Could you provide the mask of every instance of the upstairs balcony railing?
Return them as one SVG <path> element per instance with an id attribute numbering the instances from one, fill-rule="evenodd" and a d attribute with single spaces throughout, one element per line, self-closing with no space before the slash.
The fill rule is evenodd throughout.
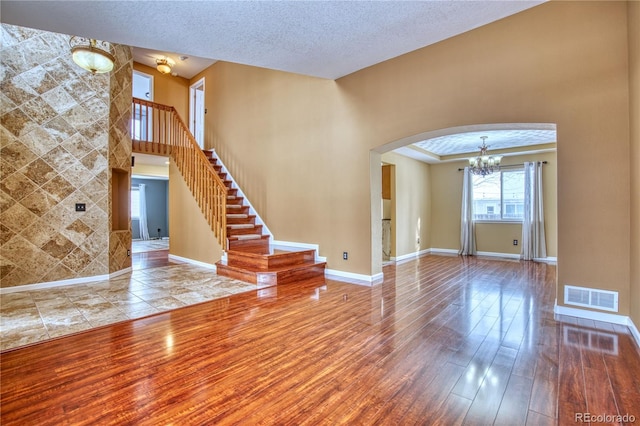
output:
<path id="1" fill-rule="evenodd" d="M 188 186 L 221 246 L 226 250 L 226 214 L 227 188 L 214 169 L 180 116 L 173 107 L 139 99 L 133 97 L 133 116 L 131 126 L 131 134 L 134 152 L 155 155 L 168 156 L 174 161 Z"/>

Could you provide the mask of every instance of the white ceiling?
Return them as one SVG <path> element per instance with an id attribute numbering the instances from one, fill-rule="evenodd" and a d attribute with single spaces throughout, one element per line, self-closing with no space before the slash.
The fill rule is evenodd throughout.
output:
<path id="1" fill-rule="evenodd" d="M 473 29 L 540 4 L 543 0 L 413 1 L 182 1 L 1 1 L 1 22 L 73 35 L 85 36 L 146 49 L 144 54 L 185 56 L 227 61 L 331 79 L 335 79 L 375 64 Z M 180 75 L 189 76 L 192 71 L 175 69 Z"/>

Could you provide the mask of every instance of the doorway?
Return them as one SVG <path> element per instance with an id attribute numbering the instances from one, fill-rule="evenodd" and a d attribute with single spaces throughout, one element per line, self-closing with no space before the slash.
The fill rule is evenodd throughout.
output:
<path id="1" fill-rule="evenodd" d="M 204 121 L 205 109 L 204 105 L 205 99 L 204 95 L 205 85 L 204 77 L 192 85 L 190 87 L 190 130 L 197 142 L 200 148 L 204 150 Z"/>
<path id="2" fill-rule="evenodd" d="M 395 165 L 382 163 L 382 203 L 381 207 L 382 215 L 382 266 L 392 262 L 395 256 L 395 236 L 393 233 L 395 229 L 394 223 L 395 203 L 394 199 L 395 189 Z"/>
<path id="3" fill-rule="evenodd" d="M 135 103 L 134 107 L 132 123 L 133 137 L 136 140 L 151 140 L 152 125 L 151 121 L 151 117 L 147 117 L 147 108 L 143 108 L 139 105 Z M 153 76 L 135 70 L 133 71 L 132 88 L 132 95 L 136 98 L 149 101 L 153 101 Z"/>

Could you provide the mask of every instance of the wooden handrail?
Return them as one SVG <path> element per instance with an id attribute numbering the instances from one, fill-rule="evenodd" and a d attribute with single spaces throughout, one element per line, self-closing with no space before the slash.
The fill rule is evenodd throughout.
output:
<path id="1" fill-rule="evenodd" d="M 131 135 L 134 152 L 158 155 L 169 156 L 173 159 L 221 246 L 226 250 L 226 217 L 227 187 L 215 171 L 206 156 L 174 107 L 155 103 L 133 97 L 133 118 L 131 124 Z"/>

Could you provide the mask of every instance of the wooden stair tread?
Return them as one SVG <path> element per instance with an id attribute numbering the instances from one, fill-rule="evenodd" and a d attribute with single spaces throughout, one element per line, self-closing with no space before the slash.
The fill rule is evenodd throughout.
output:
<path id="1" fill-rule="evenodd" d="M 294 248 L 285 250 L 286 249 L 276 249 L 271 246 L 268 246 L 265 251 L 261 252 L 250 251 L 240 250 L 228 250 L 228 256 L 233 256 L 238 255 L 243 257 L 262 258 L 266 258 L 283 257 L 288 256 L 292 254 L 315 254 L 315 249 L 306 249 L 302 248 L 298 249 Z"/>
<path id="2" fill-rule="evenodd" d="M 224 261 L 220 261 L 216 263 L 218 274 L 232 278 L 254 283 L 261 287 L 266 287 L 312 279 L 317 280 L 324 280 L 324 274 L 326 263 L 313 260 L 310 260 L 290 265 L 271 267 L 267 269 L 248 265 L 237 266 L 231 265 Z"/>
<path id="3" fill-rule="evenodd" d="M 231 235 L 227 237 L 230 240 L 243 240 L 260 239 L 269 238 L 269 236 L 268 235 L 258 234 L 241 234 L 237 235 Z"/>
<path id="4" fill-rule="evenodd" d="M 227 227 L 232 228 L 238 229 L 243 228 L 252 228 L 256 227 L 256 225 L 250 224 L 228 224 Z"/>
<path id="5" fill-rule="evenodd" d="M 304 269 L 310 266 L 319 266 L 324 267 L 327 262 L 307 261 L 292 265 L 277 267 L 272 267 L 266 270 L 262 269 L 258 267 L 247 266 L 237 267 L 239 266 L 228 265 L 228 262 L 224 261 L 220 261 L 220 264 L 232 269 L 237 269 L 251 272 L 255 273 L 272 274 L 280 272 L 300 269 Z"/>

